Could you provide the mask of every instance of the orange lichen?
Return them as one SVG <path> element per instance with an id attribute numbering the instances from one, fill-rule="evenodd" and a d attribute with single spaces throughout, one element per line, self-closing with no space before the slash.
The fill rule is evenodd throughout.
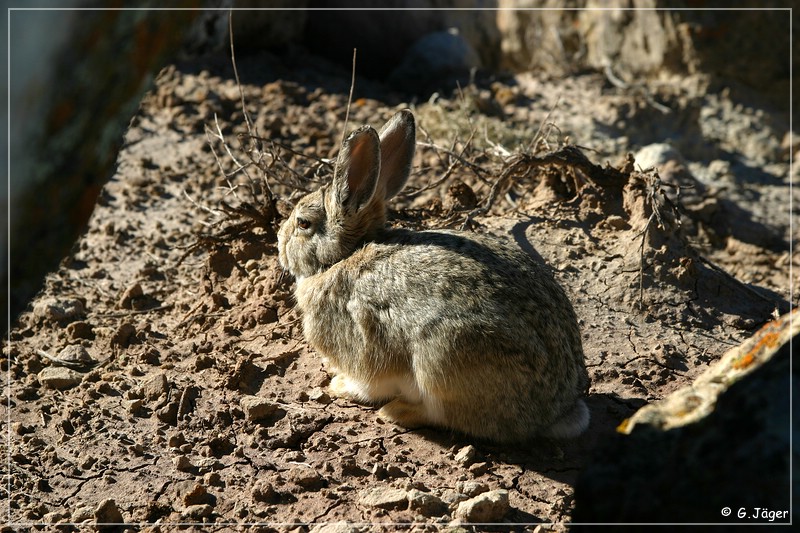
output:
<path id="1" fill-rule="evenodd" d="M 769 331 L 776 322 L 772 322 L 760 330 L 758 339 L 750 350 L 736 359 L 732 364 L 733 369 L 743 369 L 748 367 L 756 361 L 758 355 L 768 350 L 776 348 L 779 345 L 780 337 L 779 331 Z"/>
<path id="2" fill-rule="evenodd" d="M 736 359 L 732 364 L 733 368 L 738 370 L 746 368 L 752 364 L 756 360 L 752 353 L 748 353 L 741 357 Z"/>

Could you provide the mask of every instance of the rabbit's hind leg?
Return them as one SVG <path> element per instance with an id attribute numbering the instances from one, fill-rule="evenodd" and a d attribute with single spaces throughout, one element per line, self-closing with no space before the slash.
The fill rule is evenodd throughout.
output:
<path id="1" fill-rule="evenodd" d="M 408 428 L 418 428 L 430 424 L 424 404 L 420 403 L 411 403 L 400 397 L 398 397 L 383 406 L 379 411 L 379 415 L 383 418 L 398 425 Z"/>
<path id="2" fill-rule="evenodd" d="M 441 406 L 436 402 L 431 399 L 413 402 L 403 396 L 399 396 L 382 407 L 378 413 L 381 417 L 401 426 L 412 429 L 427 426 L 438 426 L 442 425 L 442 419 Z"/>
<path id="3" fill-rule="evenodd" d="M 397 388 L 392 381 L 382 380 L 362 381 L 343 373 L 339 373 L 333 377 L 330 383 L 329 389 L 333 395 L 354 401 L 361 404 L 368 405 L 378 405 L 397 395 Z"/>

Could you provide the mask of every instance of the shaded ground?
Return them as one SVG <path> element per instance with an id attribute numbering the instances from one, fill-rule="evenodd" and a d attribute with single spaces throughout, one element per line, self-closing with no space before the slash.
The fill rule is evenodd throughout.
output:
<path id="1" fill-rule="evenodd" d="M 499 447 L 434 430 L 407 431 L 382 421 L 374 410 L 327 396 L 328 375 L 305 343 L 291 297 L 292 279 L 281 279 L 271 224 L 241 214 L 265 195 L 258 170 L 250 168 L 253 183 L 239 172 L 227 181 L 221 176 L 249 160 L 235 137 L 245 131 L 239 91 L 223 59 L 216 63 L 167 68 L 131 123 L 113 179 L 105 187 L 88 229 L 13 330 L 2 367 L 10 369 L 10 406 L 3 406 L 2 429 L 11 420 L 11 521 L 19 523 L 91 522 L 262 524 L 264 529 L 292 529 L 291 523 L 373 522 L 414 524 L 419 531 L 457 520 L 535 524 L 569 522 L 574 481 L 596 444 L 639 407 L 686 384 L 765 321 L 789 294 L 789 156 L 777 118 L 704 92 L 693 80 L 625 92 L 594 73 L 560 82 L 523 76 L 412 105 L 421 130 L 410 190 L 396 201 L 389 223 L 409 227 L 460 227 L 507 236 L 549 265 L 572 299 L 580 320 L 592 385 L 587 402 L 593 415 L 589 432 L 574 441 Z M 244 96 L 259 134 L 286 146 L 263 145 L 263 164 L 280 213 L 288 213 L 291 201 L 329 176 L 329 165 L 315 158 L 331 157 L 341 138 L 350 75 L 320 63 L 290 78 L 277 59 L 243 60 Z M 378 126 L 406 101 L 378 86 L 359 81 L 348 128 L 364 123 Z M 640 154 L 660 167 L 659 176 L 624 158 L 626 153 L 671 138 L 673 152 L 662 147 Z M 212 137 L 213 153 L 204 128 L 216 129 L 216 119 L 232 153 Z M 496 199 L 487 213 L 476 212 L 495 190 Z M 508 506 L 492 498 L 507 490 Z"/>

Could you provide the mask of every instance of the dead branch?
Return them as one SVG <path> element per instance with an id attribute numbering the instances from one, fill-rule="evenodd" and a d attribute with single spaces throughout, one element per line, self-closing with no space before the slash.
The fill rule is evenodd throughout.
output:
<path id="1" fill-rule="evenodd" d="M 612 186 L 621 189 L 628 179 L 627 175 L 612 167 L 608 166 L 604 168 L 594 164 L 575 145 L 566 145 L 556 151 L 540 156 L 524 153 L 514 155 L 506 161 L 501 175 L 495 180 L 483 205 L 473 210 L 467 215 L 468 219 L 485 214 L 492 208 L 498 197 L 516 181 L 528 175 L 536 168 L 546 166 L 552 166 L 578 169 L 586 175 L 590 180 L 603 186 Z"/>

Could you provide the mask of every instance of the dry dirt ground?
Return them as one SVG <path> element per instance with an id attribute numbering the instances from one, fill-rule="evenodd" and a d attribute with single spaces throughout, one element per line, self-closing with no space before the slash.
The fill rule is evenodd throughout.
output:
<path id="1" fill-rule="evenodd" d="M 504 236 L 547 263 L 572 300 L 579 317 L 592 384 L 587 401 L 593 418 L 588 432 L 572 442 L 541 441 L 504 448 L 438 430 L 408 431 L 381 420 L 376 410 L 328 396 L 329 375 L 304 340 L 291 295 L 293 280 L 280 276 L 273 228 L 298 196 L 330 176 L 330 164 L 344 127 L 349 75 L 321 62 L 299 72 L 268 56 L 240 60 L 244 98 L 261 141 L 261 153 L 242 149 L 236 135 L 247 132 L 238 87 L 226 59 L 166 68 L 130 124 L 115 174 L 102 192 L 88 230 L 12 330 L 1 364 L 9 376 L 0 425 L 8 441 L 10 485 L 0 488 L 15 527 L 124 522 L 143 530 L 228 530 L 260 523 L 253 530 L 370 530 L 402 523 L 417 531 L 470 522 L 563 526 L 570 519 L 573 483 L 597 444 L 638 408 L 687 384 L 725 351 L 746 338 L 789 300 L 789 161 L 782 116 L 732 102 L 726 92 L 707 94 L 701 79 L 674 80 L 623 89 L 596 73 L 548 81 L 525 75 L 470 86 L 451 96 L 415 101 L 359 79 L 347 127 L 382 124 L 397 108 L 412 106 L 419 125 L 417 157 L 408 190 L 394 204 L 389 224 L 408 227 L 457 227 Z M 669 139 L 673 150 L 651 146 L 635 164 L 626 154 Z M 265 203 L 265 178 L 277 202 Z M 658 175 L 639 163 L 658 164 Z"/>

